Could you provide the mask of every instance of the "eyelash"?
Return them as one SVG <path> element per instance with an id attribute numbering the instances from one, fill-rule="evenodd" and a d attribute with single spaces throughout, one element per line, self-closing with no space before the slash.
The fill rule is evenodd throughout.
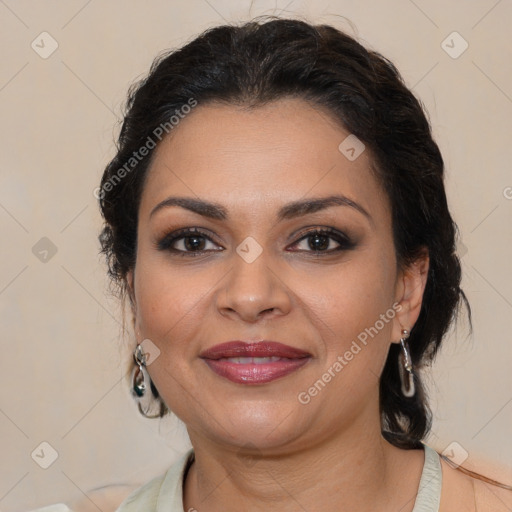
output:
<path id="1" fill-rule="evenodd" d="M 204 238 L 213 243 L 215 243 L 207 233 L 197 228 L 185 228 L 164 236 L 162 239 L 155 244 L 157 249 L 163 251 L 169 251 L 177 255 L 184 257 L 196 257 L 208 252 L 220 252 L 220 250 L 209 250 L 185 251 L 173 248 L 172 245 L 179 240 L 187 238 L 198 237 Z M 339 247 L 327 251 L 301 250 L 296 252 L 308 252 L 317 255 L 328 255 L 345 250 L 349 250 L 355 248 L 355 243 L 349 237 L 342 233 L 332 229 L 320 228 L 309 230 L 299 234 L 299 239 L 291 245 L 296 245 L 302 241 L 314 236 L 326 236 L 332 239 L 338 243 Z"/>

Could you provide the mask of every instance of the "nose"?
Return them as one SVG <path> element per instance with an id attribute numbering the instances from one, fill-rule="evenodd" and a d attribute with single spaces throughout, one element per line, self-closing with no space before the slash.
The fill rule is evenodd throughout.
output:
<path id="1" fill-rule="evenodd" d="M 240 319 L 246 322 L 253 323 L 263 319 L 286 315 L 291 309 L 290 290 L 276 271 L 269 266 L 270 262 L 263 252 L 256 260 L 249 263 L 235 253 L 233 267 L 222 282 L 223 286 L 217 295 L 217 309 L 222 315 Z"/>

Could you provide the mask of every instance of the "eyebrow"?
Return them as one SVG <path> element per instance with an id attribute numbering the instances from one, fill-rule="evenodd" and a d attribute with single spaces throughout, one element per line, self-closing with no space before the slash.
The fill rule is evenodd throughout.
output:
<path id="1" fill-rule="evenodd" d="M 280 208 L 277 215 L 277 222 L 307 215 L 335 206 L 346 206 L 354 209 L 362 214 L 372 223 L 372 217 L 361 205 L 347 197 L 342 195 L 335 195 L 321 198 L 310 198 L 289 203 Z M 221 204 L 193 198 L 171 196 L 162 201 L 153 208 L 150 214 L 150 218 L 158 211 L 168 207 L 177 206 L 188 210 L 205 217 L 217 220 L 227 220 L 229 216 L 227 211 Z"/>

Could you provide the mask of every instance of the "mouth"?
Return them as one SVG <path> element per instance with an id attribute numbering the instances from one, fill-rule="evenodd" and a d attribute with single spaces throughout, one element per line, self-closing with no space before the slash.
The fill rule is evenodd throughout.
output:
<path id="1" fill-rule="evenodd" d="M 240 341 L 232 341 L 212 347 L 202 352 L 199 357 L 203 359 L 210 369 L 218 375 L 236 383 L 249 384 L 260 384 L 272 381 L 290 374 L 305 365 L 311 358 L 311 354 L 302 350 L 276 342 L 266 341 L 254 343 L 247 343 Z"/>

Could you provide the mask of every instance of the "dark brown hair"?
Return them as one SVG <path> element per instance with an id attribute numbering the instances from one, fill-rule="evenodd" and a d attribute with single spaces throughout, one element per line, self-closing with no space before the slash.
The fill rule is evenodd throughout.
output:
<path id="1" fill-rule="evenodd" d="M 240 26 L 222 26 L 210 29 L 181 48 L 164 54 L 155 60 L 147 77 L 131 88 L 119 137 L 117 154 L 105 169 L 98 195 L 105 224 L 100 237 L 102 252 L 107 256 L 110 276 L 120 287 L 123 296 L 126 292 L 126 274 L 135 267 L 138 209 L 145 178 L 153 151 L 134 163 L 132 155 L 151 140 L 157 145 L 155 133 L 193 99 L 200 105 L 212 101 L 254 108 L 287 97 L 301 98 L 326 111 L 352 134 L 358 137 L 371 152 L 374 173 L 386 192 L 392 205 L 393 235 L 398 262 L 403 267 L 414 261 L 425 247 L 429 252 L 430 266 L 420 316 L 410 335 L 409 343 L 413 365 L 416 370 L 416 394 L 409 398 L 401 394 L 398 368 L 399 344 L 392 344 L 380 381 L 380 404 L 382 433 L 392 444 L 404 448 L 418 448 L 431 427 L 431 415 L 418 370 L 431 362 L 462 302 L 466 304 L 471 319 L 469 304 L 460 286 L 461 268 L 456 252 L 457 229 L 448 209 L 443 181 L 444 165 L 439 149 L 432 137 L 430 126 L 421 104 L 406 86 L 394 65 L 381 55 L 364 47 L 353 38 L 331 26 L 323 25 L 313 26 L 303 21 L 284 19 L 252 20 Z M 152 385 L 153 394 L 159 399 L 157 389 Z M 161 415 L 167 410 L 162 402 Z"/>

